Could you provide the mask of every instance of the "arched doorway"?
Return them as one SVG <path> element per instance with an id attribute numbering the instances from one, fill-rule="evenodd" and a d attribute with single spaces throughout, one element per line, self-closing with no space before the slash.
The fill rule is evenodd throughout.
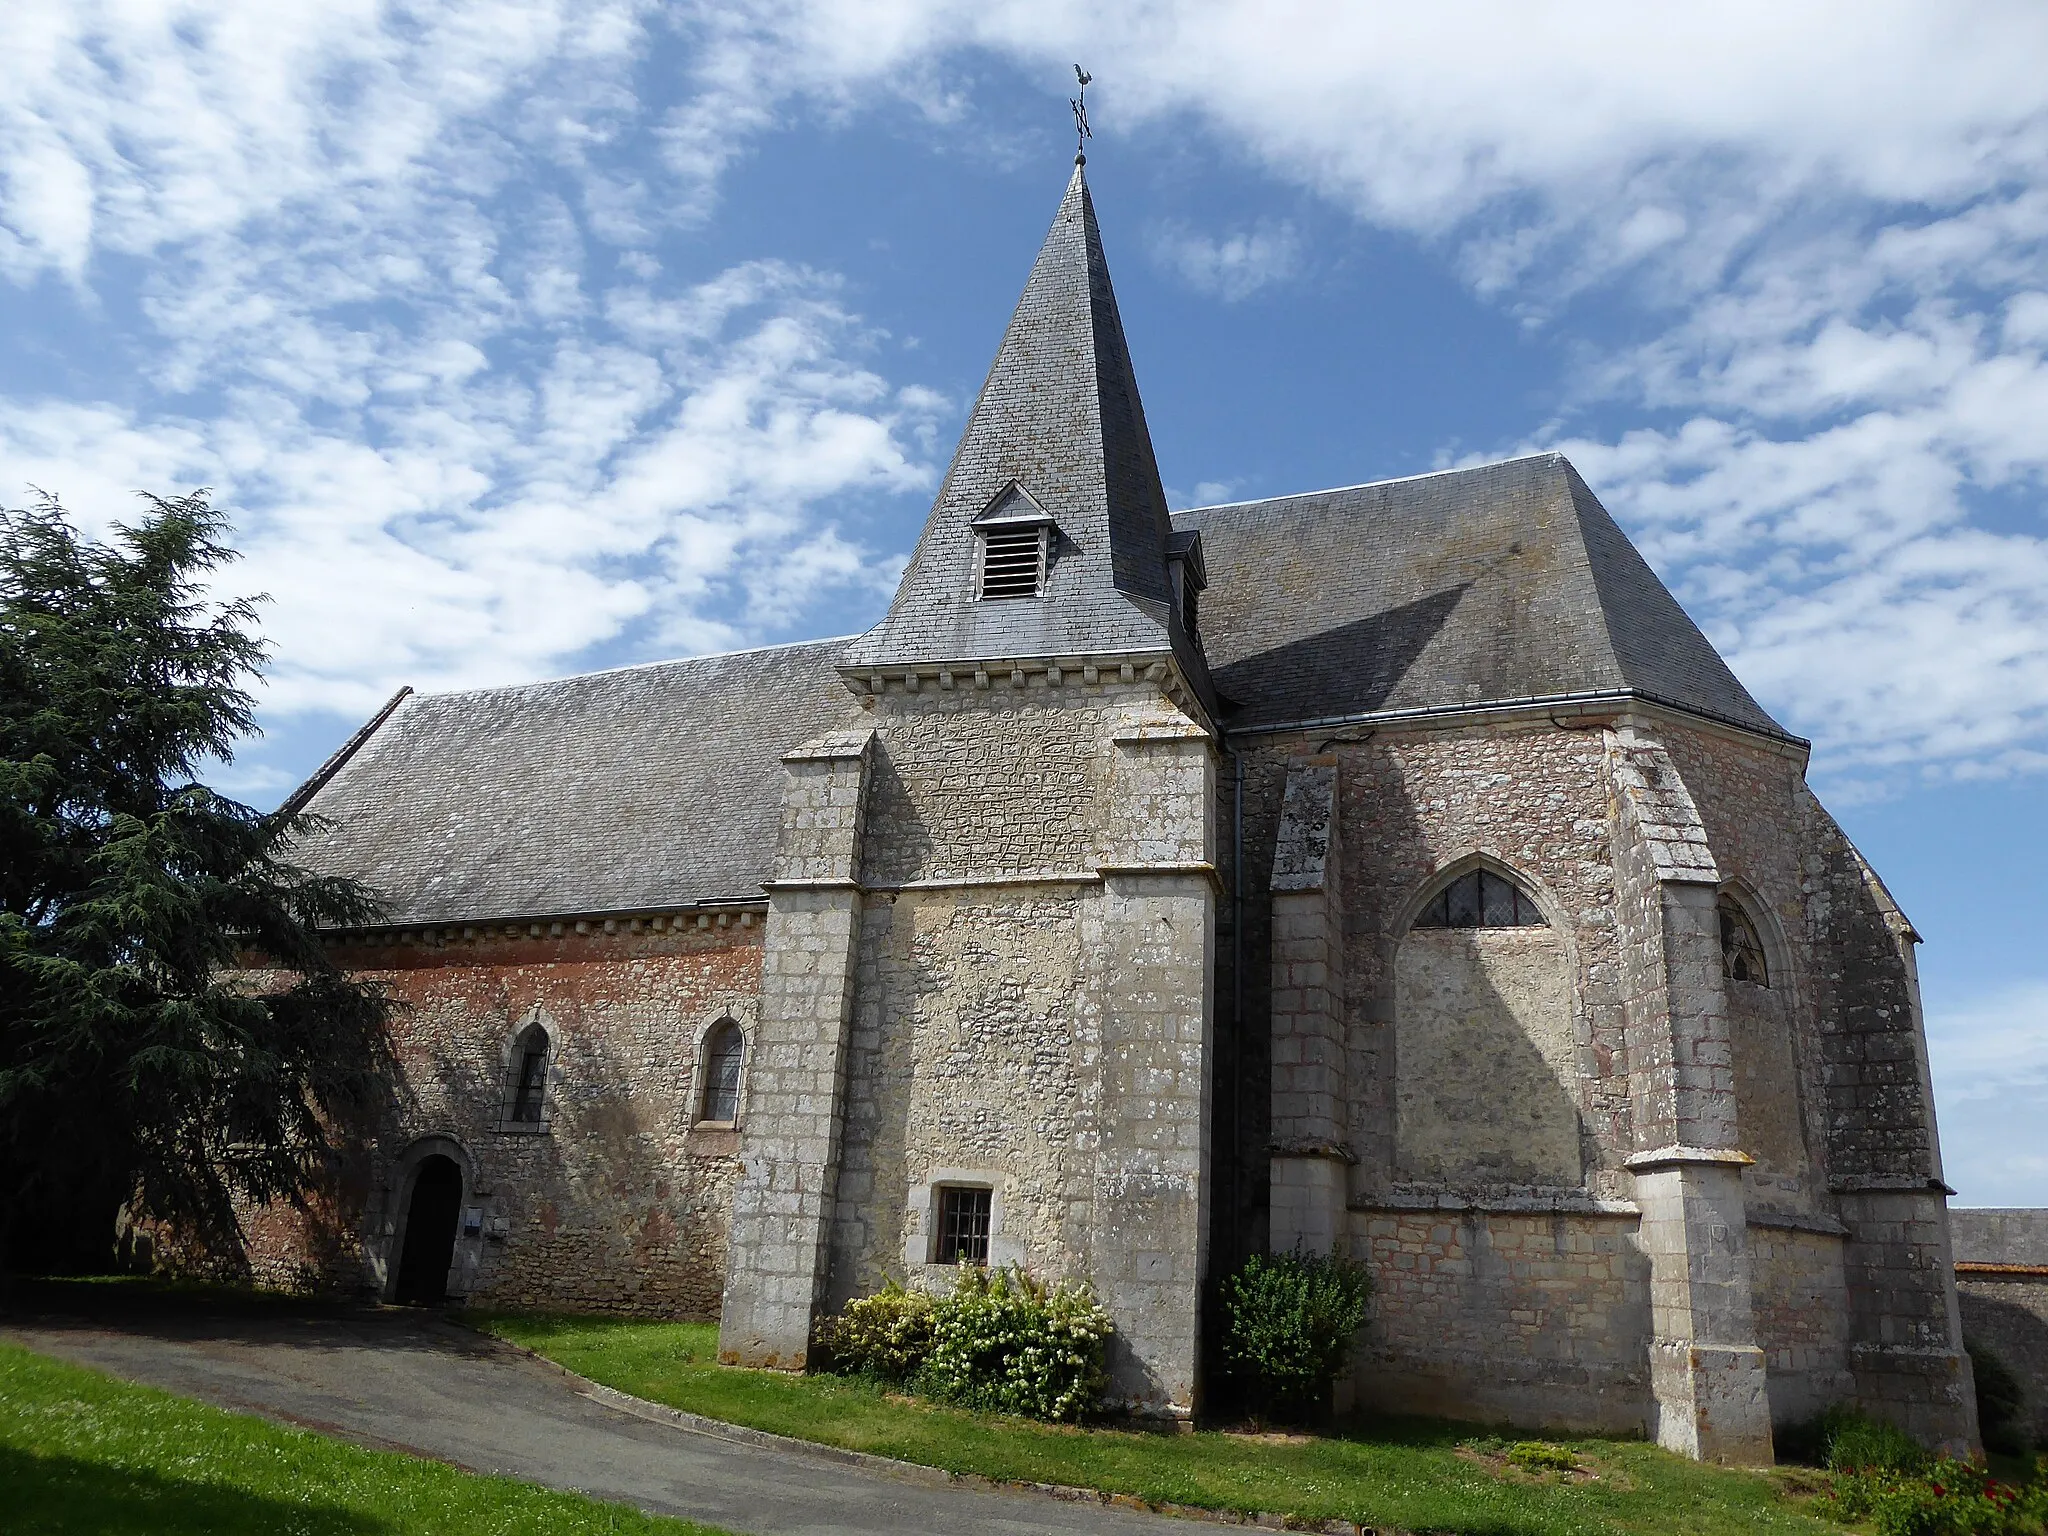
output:
<path id="1" fill-rule="evenodd" d="M 402 1254 L 393 1299 L 400 1304 L 429 1305 L 445 1300 L 448 1273 L 452 1262 L 462 1195 L 462 1175 L 456 1163 L 446 1155 L 434 1154 L 422 1159 L 416 1170 L 405 1226 Z"/>

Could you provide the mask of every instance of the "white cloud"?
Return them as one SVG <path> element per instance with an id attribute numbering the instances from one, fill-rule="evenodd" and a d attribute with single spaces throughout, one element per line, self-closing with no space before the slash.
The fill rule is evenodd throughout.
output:
<path id="1" fill-rule="evenodd" d="M 2040 1107 L 2048 1092 L 2048 980 L 2030 980 L 1928 1016 L 1927 1029 L 1947 1180 L 1959 1193 L 1958 1204 L 1984 1206 L 2037 1206 L 2048 1183 L 2048 1151 L 2040 1150 Z"/>
<path id="2" fill-rule="evenodd" d="M 971 81 L 992 59 L 1065 93 L 1072 58 L 1090 64 L 1099 134 L 1204 132 L 1271 174 L 1436 245 L 1473 287 L 1536 324 L 1570 325 L 1581 295 L 1624 307 L 1641 344 L 1595 353 L 1545 443 L 1564 442 L 1766 701 L 1827 747 L 1817 767 L 1877 788 L 1904 775 L 2034 772 L 2048 756 L 2041 488 L 2048 482 L 2048 300 L 2039 283 L 2048 237 L 2048 12 L 2024 0 L 1906 3 L 1525 6 L 1472 0 L 1398 12 L 1317 0 L 1186 0 L 1112 8 L 1055 0 L 765 0 L 752 4 L 454 0 L 439 4 L 42 0 L 0 14 L 15 87 L 0 105 L 0 274 L 95 288 L 110 256 L 147 256 L 163 398 L 14 411 L 11 466 L 52 433 L 96 454 L 66 480 L 160 484 L 172 460 L 232 487 L 257 514 L 279 582 L 330 558 L 373 559 L 400 603 L 393 636 L 342 646 L 281 696 L 326 698 L 350 667 L 433 652 L 448 677 L 533 665 L 605 633 L 730 640 L 705 618 L 753 542 L 807 553 L 749 591 L 753 615 L 790 614 L 806 580 L 881 579 L 809 509 L 841 488 L 911 484 L 934 453 L 932 403 L 874 378 L 826 279 L 749 266 L 697 286 L 665 284 L 648 245 L 661 228 L 708 213 L 721 175 L 796 104 L 837 116 L 888 100 L 983 134 Z M 1302 246 L 1287 224 L 1164 233 L 1159 257 L 1198 288 L 1239 298 L 1300 270 Z M 539 551 L 566 527 L 588 557 L 587 617 L 523 628 L 504 616 Z M 681 72 L 655 82 L 644 71 L 656 39 L 680 42 Z M 1575 427 L 1593 403 L 1642 423 L 1620 435 Z"/>
<path id="3" fill-rule="evenodd" d="M 381 5 L 205 6 L 131 3 L 12 8 L 0 28 L 38 66 L 0 109 L 0 273 L 26 284 L 43 274 L 95 293 L 109 256 L 147 257 L 137 301 L 150 329 L 120 334 L 156 386 L 109 403 L 21 397 L 0 410 L 0 476 L 48 487 L 96 526 L 132 508 L 131 490 L 211 484 L 238 518 L 235 587 L 276 594 L 264 625 L 277 650 L 263 702 L 270 716 L 319 709 L 361 715 L 400 682 L 439 688 L 543 675 L 596 646 L 682 651 L 735 644 L 796 620 L 825 591 L 891 584 L 895 566 L 850 537 L 825 504 L 925 486 L 937 396 L 893 387 L 865 365 L 873 340 L 827 274 L 756 260 L 688 285 L 665 279 L 651 254 L 615 248 L 646 238 L 646 197 L 607 157 L 621 129 L 648 115 L 630 88 L 645 43 L 636 7 L 474 0 L 403 13 Z"/>
<path id="4" fill-rule="evenodd" d="M 1301 241 L 1291 223 L 1262 223 L 1218 238 L 1178 226 L 1161 229 L 1153 241 L 1154 258 L 1197 290 L 1230 301 L 1240 300 L 1268 286 L 1290 280 L 1301 269 Z"/>
<path id="5" fill-rule="evenodd" d="M 360 711 L 401 679 L 428 688 L 524 679 L 639 626 L 664 650 L 737 644 L 755 627 L 784 623 L 824 586 L 879 587 L 894 571 L 816 514 L 822 499 L 864 489 L 917 489 L 929 472 L 905 444 L 929 411 L 922 397 L 906 402 L 844 355 L 859 346 L 858 323 L 836 306 L 828 282 L 795 269 L 763 264 L 734 270 L 665 304 L 643 293 L 620 300 L 644 328 L 663 310 L 689 316 L 658 352 L 563 337 L 528 384 L 474 369 L 467 353 L 404 373 L 387 392 L 372 352 L 361 397 L 334 423 L 319 421 L 317 389 L 244 386 L 226 418 L 146 422 L 103 408 L 25 406 L 0 417 L 0 459 L 16 477 L 62 490 L 78 509 L 126 508 L 128 486 L 212 482 L 241 518 L 236 586 L 288 596 L 265 615 L 279 657 L 267 682 L 269 708 Z"/>

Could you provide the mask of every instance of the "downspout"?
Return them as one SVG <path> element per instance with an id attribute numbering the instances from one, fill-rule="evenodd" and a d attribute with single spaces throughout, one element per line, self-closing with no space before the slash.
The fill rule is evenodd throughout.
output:
<path id="1" fill-rule="evenodd" d="M 1241 1088 L 1245 1065 L 1245 1043 L 1243 945 L 1244 903 L 1242 845 L 1243 762 L 1241 752 L 1234 750 L 1233 862 L 1232 885 L 1233 907 L 1233 1068 L 1231 1078 L 1232 1126 L 1232 1219 L 1234 1247 L 1243 1245 Z M 1233 1254 L 1233 1262 L 1242 1255 Z"/>

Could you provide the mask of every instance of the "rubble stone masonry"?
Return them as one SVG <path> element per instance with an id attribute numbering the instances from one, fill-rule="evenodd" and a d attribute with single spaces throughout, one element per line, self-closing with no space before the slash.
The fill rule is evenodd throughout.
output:
<path id="1" fill-rule="evenodd" d="M 643 918 L 459 927 L 403 934 L 341 951 L 337 958 L 386 988 L 399 1005 L 393 1031 L 399 1071 L 388 1113 L 365 1148 L 346 1209 L 326 1210 L 311 1224 L 282 1206 L 251 1214 L 250 1259 L 259 1280 L 301 1288 L 317 1284 L 384 1297 L 395 1274 L 412 1170 L 428 1152 L 451 1156 L 463 1171 L 463 1211 L 449 1292 L 479 1305 L 668 1317 L 714 1317 L 725 1271 L 728 1211 L 737 1169 L 737 1132 L 696 1120 L 702 1038 L 717 1020 L 731 1017 L 751 1035 L 758 1004 L 762 929 L 757 909 Z M 535 1126 L 510 1120 L 514 1039 L 536 1021 L 549 1032 L 550 1054 L 543 1122 Z"/>

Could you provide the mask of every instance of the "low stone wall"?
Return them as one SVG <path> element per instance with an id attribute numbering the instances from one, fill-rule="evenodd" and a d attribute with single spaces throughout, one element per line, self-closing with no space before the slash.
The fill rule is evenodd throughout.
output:
<path id="1" fill-rule="evenodd" d="M 1967 1342 L 1990 1350 L 2018 1376 L 2027 1396 L 2024 1422 L 2036 1443 L 2048 1446 L 2048 1209 L 1952 1209 L 1950 1219 L 1963 1327 Z"/>

